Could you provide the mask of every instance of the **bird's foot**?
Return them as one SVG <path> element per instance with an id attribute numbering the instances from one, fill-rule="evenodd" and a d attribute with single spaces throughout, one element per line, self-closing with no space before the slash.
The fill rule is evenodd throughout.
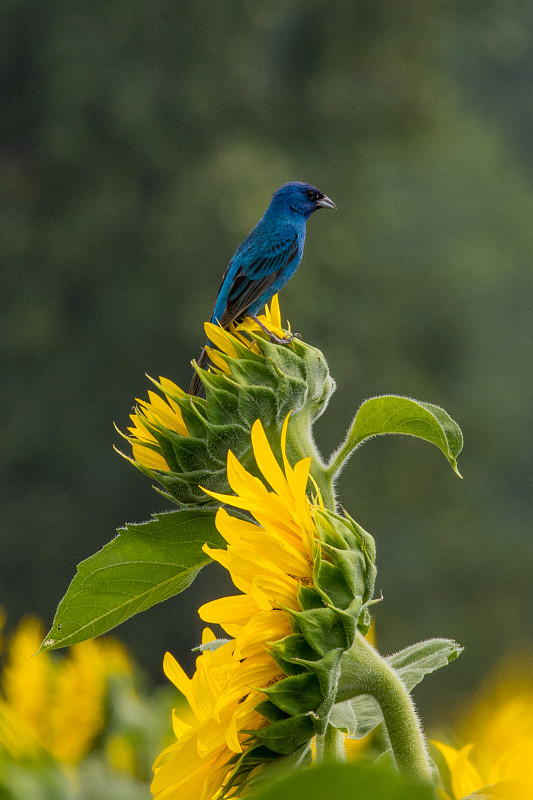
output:
<path id="1" fill-rule="evenodd" d="M 281 345 L 285 345 L 289 344 L 296 338 L 301 338 L 301 335 L 298 333 L 290 333 L 283 337 L 279 337 L 272 333 L 255 315 L 251 315 L 253 320 L 257 323 L 260 328 L 265 332 L 271 341 L 277 344 Z"/>

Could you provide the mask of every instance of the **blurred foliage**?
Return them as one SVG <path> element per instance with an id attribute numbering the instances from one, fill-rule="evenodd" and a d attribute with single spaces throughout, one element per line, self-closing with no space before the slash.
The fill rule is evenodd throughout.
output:
<path id="1" fill-rule="evenodd" d="M 444 405 L 466 433 L 460 483 L 433 450 L 410 440 L 372 441 L 344 472 L 340 488 L 345 506 L 377 538 L 379 577 L 385 600 L 376 610 L 380 649 L 386 653 L 429 635 L 452 636 L 466 646 L 465 657 L 452 669 L 426 683 L 417 696 L 425 714 L 436 716 L 435 696 L 450 710 L 499 654 L 532 639 L 531 451 L 533 227 L 531 94 L 533 90 L 532 8 L 525 3 L 364 0 L 337 3 L 230 0 L 224 3 L 119 0 L 115 3 L 7 0 L 0 7 L 2 98 L 0 208 L 3 274 L 0 297 L 2 446 L 0 453 L 2 505 L 0 595 L 13 621 L 29 609 L 49 620 L 79 561 L 103 545 L 124 522 L 137 522 L 166 507 L 143 477 L 112 453 L 113 420 L 124 428 L 134 397 L 146 395 L 145 371 L 187 385 L 223 271 L 236 246 L 262 213 L 274 188 L 291 179 L 312 181 L 336 201 L 338 213 L 311 219 L 303 265 L 281 296 L 282 314 L 327 356 L 339 388 L 317 433 L 325 453 L 336 446 L 363 398 L 393 391 Z M 119 631 L 141 663 L 160 676 L 163 651 L 170 648 L 186 664 L 201 629 L 191 624 L 198 603 L 225 592 L 215 565 L 186 594 L 128 622 Z"/>

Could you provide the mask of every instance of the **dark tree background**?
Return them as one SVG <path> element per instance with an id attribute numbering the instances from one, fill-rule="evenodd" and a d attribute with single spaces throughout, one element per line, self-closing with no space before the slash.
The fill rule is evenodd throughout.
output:
<path id="1" fill-rule="evenodd" d="M 341 476 L 342 503 L 377 538 L 381 602 L 376 609 L 379 645 L 386 653 L 429 635 L 453 636 L 467 647 L 457 665 L 427 680 L 416 696 L 429 720 L 452 713 L 501 654 L 531 646 L 533 626 L 532 462 L 533 242 L 533 7 L 525 2 L 344 0 L 335 3 L 228 0 L 224 3 L 118 0 L 114 2 L 5 0 L 0 6 L 1 117 L 1 494 L 0 600 L 13 626 L 24 613 L 38 613 L 48 624 L 78 562 L 100 548 L 125 521 L 142 521 L 166 505 L 144 478 L 113 452 L 114 422 L 125 429 L 134 398 L 146 396 L 146 373 L 167 376 L 186 387 L 225 264 L 281 183 L 294 179 L 312 181 L 336 201 L 339 211 L 311 219 L 303 266 L 282 295 L 282 312 L 305 339 L 324 350 L 339 388 L 316 432 L 325 453 L 337 445 L 360 401 L 377 393 L 400 393 L 443 405 L 465 430 L 460 482 L 436 449 L 405 437 L 375 440 L 359 451 Z M 215 566 L 182 596 L 128 622 L 117 631 L 143 666 L 160 678 L 163 651 L 169 648 L 191 666 L 190 648 L 200 639 L 197 603 L 226 589 Z"/>

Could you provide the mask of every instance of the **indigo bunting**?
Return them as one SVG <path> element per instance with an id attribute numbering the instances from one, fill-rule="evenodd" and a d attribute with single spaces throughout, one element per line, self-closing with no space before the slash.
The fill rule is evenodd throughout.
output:
<path id="1" fill-rule="evenodd" d="M 298 267 L 302 258 L 308 217 L 319 208 L 336 208 L 334 202 L 312 185 L 299 182 L 291 182 L 284 185 L 273 194 L 271 202 L 260 220 L 236 250 L 224 274 L 210 322 L 218 323 L 224 328 L 246 316 L 250 316 L 263 328 L 256 316 L 257 312 L 286 284 Z M 195 372 L 189 390 L 190 394 L 197 395 L 201 386 L 201 381 Z M 201 368 L 207 360 L 205 346 L 197 363 Z M 266 331 L 270 337 L 281 343 L 292 341 L 292 336 L 282 341 Z"/>

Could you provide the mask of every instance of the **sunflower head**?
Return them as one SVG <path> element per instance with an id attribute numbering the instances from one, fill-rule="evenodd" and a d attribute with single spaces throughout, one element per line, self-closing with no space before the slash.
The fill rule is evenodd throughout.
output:
<path id="1" fill-rule="evenodd" d="M 276 448 L 269 440 L 261 420 L 256 420 L 250 429 L 251 464 L 245 466 L 231 450 L 227 457 L 227 475 L 231 493 L 218 493 L 205 488 L 207 494 L 226 506 L 217 510 L 216 527 L 228 546 L 224 548 L 203 547 L 204 551 L 228 571 L 239 593 L 210 601 L 198 610 L 203 621 L 221 626 L 232 639 L 213 642 L 214 651 L 204 646 L 191 682 L 176 662 L 167 655 L 167 674 L 187 698 L 197 718 L 192 727 L 175 720 L 176 741 L 158 758 L 153 788 L 156 800 L 168 798 L 172 787 L 185 800 L 201 797 L 229 798 L 239 796 L 273 764 L 287 768 L 310 761 L 313 737 L 326 731 L 335 705 L 345 651 L 350 650 L 359 629 L 366 634 L 375 573 L 373 539 L 347 515 L 341 516 L 326 509 L 310 471 L 310 456 L 292 463 L 287 450 L 290 415 L 286 415 Z M 241 511 L 237 517 L 230 508 Z"/>
<path id="2" fill-rule="evenodd" d="M 211 365 L 209 370 L 197 369 L 205 389 L 206 399 L 188 395 L 169 379 L 153 381 L 159 393 L 149 391 L 148 400 L 137 400 L 126 437 L 132 448 L 130 462 L 161 485 L 165 495 L 184 508 L 205 504 L 208 500 L 199 485 L 215 492 L 227 492 L 229 488 L 226 469 L 227 454 L 230 449 L 240 461 L 246 462 L 251 453 L 250 434 L 255 419 L 261 419 L 265 428 L 274 440 L 279 438 L 284 421 L 289 411 L 311 424 L 323 411 L 335 386 L 322 352 L 296 339 L 286 344 L 277 344 L 249 317 L 227 330 L 206 322 L 206 332 L 212 344 L 208 349 Z M 281 328 L 277 298 L 259 319 L 270 332 L 282 339 L 287 332 Z"/>
<path id="3" fill-rule="evenodd" d="M 257 704 L 256 711 L 268 722 L 251 731 L 248 746 L 235 765 L 231 780 L 242 781 L 260 763 L 282 757 L 304 761 L 309 758 L 313 736 L 325 733 L 336 698 L 344 653 L 351 648 L 358 630 L 366 635 L 375 576 L 375 549 L 372 537 L 347 515 L 342 516 L 326 509 L 309 473 L 311 458 L 303 458 L 292 467 L 286 449 L 289 420 L 287 415 L 282 430 L 279 458 L 275 454 L 259 419 L 252 426 L 251 440 L 256 469 L 251 474 L 232 454 L 228 453 L 228 477 L 234 494 L 218 495 L 217 500 L 251 514 L 252 520 L 232 516 L 226 509 L 218 509 L 216 525 L 229 546 L 224 550 L 214 550 L 205 545 L 204 550 L 230 572 L 234 583 L 244 594 L 211 601 L 199 610 L 204 621 L 219 623 L 228 634 L 236 637 L 236 654 L 246 660 L 266 651 L 281 672 L 277 680 L 260 689 L 266 698 Z"/>

